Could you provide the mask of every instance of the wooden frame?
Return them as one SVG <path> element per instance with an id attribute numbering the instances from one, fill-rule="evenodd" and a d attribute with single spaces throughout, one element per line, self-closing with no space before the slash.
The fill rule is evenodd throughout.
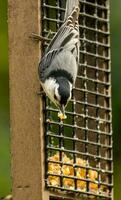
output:
<path id="1" fill-rule="evenodd" d="M 42 100 L 38 97 L 37 92 L 39 90 L 40 86 L 37 73 L 38 62 L 41 54 L 40 49 L 40 45 L 37 41 L 33 41 L 29 36 L 33 33 L 31 32 L 40 33 L 40 5 L 41 1 L 29 0 L 25 1 L 17 0 L 8 0 L 8 12 L 9 44 L 9 49 L 10 93 L 10 101 L 11 141 L 11 155 L 12 163 L 11 161 L 12 181 L 12 192 L 13 200 L 40 200 L 45 199 L 43 192 L 44 183 L 43 178 L 44 173 L 43 172 L 44 167 L 43 166 L 43 154 L 44 150 L 43 141 L 43 128 L 42 130 L 43 119 L 39 117 L 42 116 L 42 104 Z"/>

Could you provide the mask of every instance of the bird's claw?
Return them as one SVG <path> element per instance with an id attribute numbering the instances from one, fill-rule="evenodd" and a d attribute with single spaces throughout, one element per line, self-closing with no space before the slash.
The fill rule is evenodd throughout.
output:
<path id="1" fill-rule="evenodd" d="M 46 96 L 45 92 L 42 90 L 43 91 L 38 91 L 37 94 L 39 96 Z"/>
<path id="2" fill-rule="evenodd" d="M 44 37 L 40 35 L 33 33 L 29 36 L 29 37 L 33 39 L 33 40 L 45 42 L 49 42 L 50 40 L 47 35 L 47 37 Z"/>

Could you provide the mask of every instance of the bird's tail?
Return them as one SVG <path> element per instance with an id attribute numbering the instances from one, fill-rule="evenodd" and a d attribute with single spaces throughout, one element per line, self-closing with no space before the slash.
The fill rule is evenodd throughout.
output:
<path id="1" fill-rule="evenodd" d="M 77 14 L 78 15 L 74 17 L 78 18 L 79 12 L 79 0 L 67 0 L 66 7 L 65 16 L 64 21 L 66 21 L 68 17 L 72 14 L 73 10 L 76 10 L 74 9 L 78 10 Z"/>

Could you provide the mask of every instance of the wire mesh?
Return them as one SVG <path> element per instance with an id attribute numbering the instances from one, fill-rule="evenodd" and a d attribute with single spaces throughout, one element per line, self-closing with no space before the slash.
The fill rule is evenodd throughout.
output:
<path id="1" fill-rule="evenodd" d="M 66 111 L 67 119 L 62 123 L 57 116 L 58 110 L 46 96 L 45 102 L 45 156 L 46 154 L 45 163 L 46 168 L 45 171 L 45 178 L 46 186 L 49 190 L 69 195 L 73 195 L 78 197 L 83 196 L 85 199 L 93 197 L 96 199 L 112 199 L 112 147 L 111 104 L 110 56 L 110 40 L 109 36 L 110 32 L 109 25 L 109 0 L 80 0 L 80 15 L 79 19 L 80 37 L 80 60 L 77 80 L 73 91 L 72 99 L 67 106 Z M 48 42 L 44 42 L 43 49 L 45 49 L 53 36 L 61 25 L 63 21 L 66 2 L 65 0 L 42 0 L 42 35 L 47 38 Z"/>

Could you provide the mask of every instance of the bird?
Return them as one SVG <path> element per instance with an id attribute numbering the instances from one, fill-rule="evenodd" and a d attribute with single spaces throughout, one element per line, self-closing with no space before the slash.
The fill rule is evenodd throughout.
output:
<path id="1" fill-rule="evenodd" d="M 79 0 L 67 0 L 66 5 L 64 20 L 63 24 L 61 26 L 57 32 L 52 39 L 39 63 L 38 71 L 40 83 L 45 93 L 49 98 L 57 107 L 62 115 L 64 116 L 65 114 L 65 109 L 69 101 L 71 100 L 72 96 L 72 90 L 75 84 L 76 78 L 77 78 L 79 59 L 79 49 L 80 45 L 79 36 L 79 24 L 78 20 L 79 16 Z"/>

